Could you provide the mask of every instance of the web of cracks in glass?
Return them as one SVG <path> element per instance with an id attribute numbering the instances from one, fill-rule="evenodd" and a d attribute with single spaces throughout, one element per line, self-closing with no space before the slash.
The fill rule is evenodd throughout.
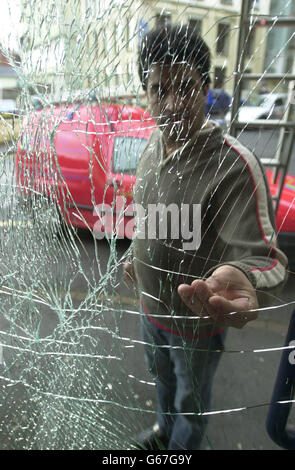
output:
<path id="1" fill-rule="evenodd" d="M 87 225 L 83 204 L 78 204 L 70 191 L 71 182 L 62 166 L 81 158 L 72 175 L 72 181 L 85 173 L 85 154 L 88 158 L 88 207 L 107 201 L 109 188 L 120 181 L 108 180 L 108 168 L 93 150 L 94 140 L 111 144 L 120 115 L 113 119 L 109 113 L 104 126 L 96 122 L 98 111 L 118 97 L 126 110 L 131 105 L 147 107 L 137 76 L 136 56 L 139 37 L 156 21 L 169 22 L 172 15 L 156 12 L 143 1 L 48 2 L 37 9 L 35 1 L 27 0 L 17 10 L 22 28 L 10 31 L 8 36 L 18 51 L 11 51 L 8 40 L 3 42 L 4 55 L 17 73 L 20 86 L 16 113 L 8 118 L 3 115 L 0 122 L 2 131 L 0 188 L 1 200 L 1 297 L 0 316 L 1 448 L 34 449 L 56 448 L 117 449 L 133 448 L 132 439 L 136 432 L 156 420 L 156 398 L 154 382 L 146 370 L 140 328 L 139 292 L 123 278 L 123 265 L 131 253 L 132 241 L 106 235 L 99 241 L 91 228 L 82 230 L 64 222 L 71 212 L 71 220 Z M 255 330 L 250 328 L 232 336 L 223 355 L 223 371 L 243 369 L 246 377 L 244 385 L 264 376 L 266 364 L 271 363 L 274 371 L 282 350 L 283 336 L 287 323 L 280 325 L 280 317 L 292 307 L 293 299 L 273 296 L 271 307 L 261 309 L 256 331 L 266 329 L 270 334 L 250 335 Z M 265 410 L 270 399 L 271 379 L 265 374 L 270 387 L 267 393 L 257 387 L 256 394 L 239 402 L 231 392 L 225 399 L 215 400 L 210 410 L 192 407 L 191 414 L 205 413 L 226 420 L 230 416 L 245 416 L 242 411 Z M 133 175 L 143 146 L 140 140 L 132 144 L 132 132 L 130 123 L 116 137 L 113 164 L 119 173 Z M 224 19 L 229 28 L 219 28 L 220 36 L 214 37 L 216 24 L 211 24 L 202 36 L 218 51 L 216 60 L 220 65 L 226 49 L 236 36 L 238 17 L 238 12 Z M 277 143 L 275 131 L 259 132 L 251 136 L 253 150 L 263 154 Z M 100 166 L 100 176 L 106 178 L 101 201 L 96 198 L 97 183 L 93 169 L 98 162 Z M 266 43 L 271 29 L 252 48 L 248 57 L 249 67 Z M 57 140 L 60 133 L 66 139 L 73 138 L 77 155 L 71 155 L 70 141 L 66 140 L 60 156 L 57 152 Z M 179 22 L 188 12 L 188 8 L 180 4 L 172 21 Z M 226 84 L 232 78 L 222 64 L 215 71 L 222 75 Z M 264 76 L 277 59 L 276 54 L 257 83 L 262 86 Z M 229 446 L 236 445 L 234 436 L 223 436 Z M 283 86 L 283 77 L 270 92 L 275 93 Z M 215 445 L 208 431 L 207 443 L 211 449 Z M 292 36 L 277 54 L 283 55 Z M 200 19 L 206 26 L 209 10 Z M 246 93 L 251 96 L 257 92 L 250 86 Z M 14 10 L 11 4 L 10 17 L 12 23 Z M 15 159 L 16 152 L 22 152 L 21 158 Z M 257 363 L 257 369 L 250 368 L 253 361 Z M 63 125 L 67 125 L 67 134 L 61 130 Z M 150 252 L 150 266 L 155 263 Z M 255 338 L 262 338 L 258 345 Z"/>

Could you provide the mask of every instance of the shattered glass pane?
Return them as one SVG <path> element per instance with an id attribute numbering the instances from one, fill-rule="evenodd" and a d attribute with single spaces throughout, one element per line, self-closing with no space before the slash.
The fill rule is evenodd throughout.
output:
<path id="1" fill-rule="evenodd" d="M 277 18 L 295 16 L 293 1 L 252 2 L 249 30 L 245 37 L 243 71 L 236 62 L 241 3 L 213 0 L 208 7 L 198 2 L 171 1 L 155 2 L 131 0 L 47 0 L 2 1 L 0 84 L 0 196 L 1 200 L 0 235 L 1 254 L 0 269 L 0 448 L 8 449 L 135 449 L 135 435 L 157 422 L 157 399 L 155 383 L 146 366 L 140 318 L 147 316 L 139 305 L 140 290 L 124 273 L 124 263 L 134 258 L 135 231 L 134 216 L 141 217 L 139 208 L 134 207 L 133 192 L 139 158 L 157 124 L 151 114 L 138 74 L 138 47 L 145 36 L 155 25 L 189 24 L 201 33 L 211 50 L 211 87 L 216 93 L 206 107 L 208 117 L 227 133 L 234 118 L 241 120 L 234 133 L 240 141 L 261 159 L 268 171 L 281 150 L 283 163 L 288 160 L 287 176 L 281 188 L 281 204 L 277 212 L 278 239 L 289 258 L 289 279 L 281 293 L 267 291 L 268 306 L 259 308 L 259 317 L 241 329 L 229 328 L 222 357 L 214 380 L 210 409 L 202 409 L 197 386 L 189 415 L 210 417 L 202 444 L 202 449 L 279 449 L 266 434 L 265 422 L 291 313 L 294 308 L 294 259 L 295 205 L 294 126 L 288 126 L 286 137 L 280 127 L 270 128 L 270 122 L 294 121 L 294 100 L 288 75 L 294 73 L 294 24 L 277 25 Z M 170 256 L 165 276 L 171 284 L 162 284 L 159 292 L 145 293 L 152 300 L 175 296 L 177 292 L 169 291 L 175 277 L 181 275 L 189 283 L 199 275 L 183 271 L 182 261 L 189 255 L 192 265 L 198 257 L 197 253 L 172 244 L 169 235 L 160 240 L 162 249 Z M 178 175 L 177 183 L 169 188 L 170 192 L 182 191 L 184 204 L 186 191 L 176 158 L 168 176 Z M 216 111 L 220 81 L 231 100 L 222 111 Z M 154 278 L 160 279 L 159 259 L 149 247 L 147 254 Z M 215 248 L 214 238 L 203 261 L 209 267 L 222 262 L 226 247 L 218 260 L 211 258 Z M 190 350 L 185 341 L 178 348 L 183 350 L 190 369 Z M 278 183 L 267 172 L 271 193 L 275 193 Z M 239 96 L 240 101 L 234 114 L 232 96 Z M 237 218 L 229 240 L 240 225 Z M 257 74 L 253 79 L 242 78 L 247 73 Z M 256 188 L 246 205 L 253 204 Z M 156 178 L 151 196 L 158 192 Z M 220 350 L 215 348 L 209 354 L 221 355 Z M 261 106 L 263 92 L 269 99 Z M 254 124 L 263 119 L 264 127 Z M 267 243 L 277 238 L 274 232 Z M 173 207 L 167 220 L 173 219 Z M 197 341 L 195 349 L 204 347 Z M 162 349 L 174 347 L 164 343 Z"/>

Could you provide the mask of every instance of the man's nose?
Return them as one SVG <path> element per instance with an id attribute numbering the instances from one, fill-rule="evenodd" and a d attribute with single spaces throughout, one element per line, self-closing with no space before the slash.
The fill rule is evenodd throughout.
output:
<path id="1" fill-rule="evenodd" d="M 168 92 L 170 93 L 167 93 L 164 99 L 163 108 L 164 108 L 163 110 L 164 112 L 173 113 L 175 110 L 175 97 L 173 93 L 172 92 Z"/>
<path id="2" fill-rule="evenodd" d="M 164 110 L 162 111 L 169 113 L 180 113 L 184 111 L 185 109 L 186 104 L 181 93 L 177 93 L 176 91 L 171 92 L 167 93 L 164 100 Z"/>
<path id="3" fill-rule="evenodd" d="M 168 113 L 172 113 L 179 112 L 183 109 L 185 103 L 181 96 L 179 94 L 171 92 L 166 94 L 164 101 L 163 111 Z"/>

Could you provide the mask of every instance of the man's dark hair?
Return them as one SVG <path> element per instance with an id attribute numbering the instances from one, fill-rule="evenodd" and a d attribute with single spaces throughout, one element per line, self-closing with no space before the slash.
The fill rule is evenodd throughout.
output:
<path id="1" fill-rule="evenodd" d="M 184 61 L 188 62 L 196 68 L 200 74 L 202 79 L 202 86 L 211 82 L 209 74 L 210 66 L 210 51 L 207 45 L 195 29 L 187 25 L 179 26 L 181 25 L 170 26 L 163 26 L 157 27 L 146 34 L 142 39 L 139 51 L 138 69 L 141 82 L 144 90 L 146 90 L 147 84 L 147 80 L 150 68 L 153 63 L 171 64 Z"/>

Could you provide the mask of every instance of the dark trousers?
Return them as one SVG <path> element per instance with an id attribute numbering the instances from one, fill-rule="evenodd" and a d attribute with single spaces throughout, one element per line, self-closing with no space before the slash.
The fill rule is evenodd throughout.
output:
<path id="1" fill-rule="evenodd" d="M 186 338 L 167 332 L 152 323 L 143 312 L 142 319 L 142 333 L 145 344 L 145 352 L 148 368 L 153 377 L 156 384 L 158 403 L 158 422 L 161 433 L 170 438 L 168 450 L 198 450 L 209 418 L 201 413 L 210 412 L 210 401 L 213 378 L 221 356 L 221 352 L 214 352 L 214 350 L 224 350 L 223 342 L 226 332 L 209 337 L 202 338 Z"/>

